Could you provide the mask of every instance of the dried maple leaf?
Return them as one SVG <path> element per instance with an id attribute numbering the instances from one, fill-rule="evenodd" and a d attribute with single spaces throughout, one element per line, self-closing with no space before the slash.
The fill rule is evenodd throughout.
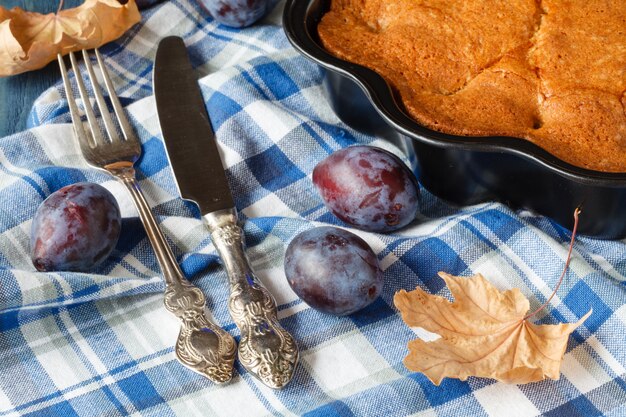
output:
<path id="1" fill-rule="evenodd" d="M 537 381 L 547 378 L 558 379 L 560 374 L 560 365 L 566 348 L 568 337 L 592 312 L 588 313 L 577 322 L 554 325 L 537 325 L 528 321 L 529 302 L 517 288 L 502 292 L 495 288 L 480 274 L 467 278 L 454 276 L 440 272 L 455 300 L 451 302 L 442 297 L 429 294 L 419 288 L 410 292 L 402 290 L 395 294 L 394 303 L 400 311 L 405 324 L 439 334 L 442 338 L 429 342 L 419 339 L 409 342 L 409 353 L 403 362 L 408 369 L 424 373 L 434 384 L 439 385 L 445 376 L 465 380 L 470 376 L 487 377 L 510 383 L 525 383 Z"/>
<path id="2" fill-rule="evenodd" d="M 25 11 L 17 7 L 10 10 L 0 6 L 0 76 L 7 76 L 41 68 L 56 58 L 58 53 L 64 54 L 76 50 L 94 48 L 116 39 L 141 19 L 135 0 L 129 0 L 124 6 L 116 0 L 87 0 L 78 7 L 44 15 L 37 13 Z"/>

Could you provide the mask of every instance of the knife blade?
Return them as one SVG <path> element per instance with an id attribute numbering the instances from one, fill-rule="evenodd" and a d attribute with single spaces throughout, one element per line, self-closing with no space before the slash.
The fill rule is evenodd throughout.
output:
<path id="1" fill-rule="evenodd" d="M 177 37 L 166 37 L 159 42 L 154 67 L 153 82 L 158 116 L 170 164 L 176 175 L 176 184 L 182 197 L 198 204 L 203 214 L 234 206 L 220 156 L 215 145 L 215 138 L 198 84 L 198 80 L 190 62 L 183 40 Z"/>
<path id="2" fill-rule="evenodd" d="M 228 304 L 229 312 L 241 333 L 238 351 L 239 361 L 245 369 L 271 388 L 282 388 L 290 381 L 299 357 L 298 348 L 294 338 L 278 323 L 275 299 L 255 275 L 245 253 L 243 230 L 239 226 L 235 207 L 219 153 L 217 143 L 195 74 L 183 40 L 178 37 L 165 37 L 158 45 L 154 66 L 153 83 L 158 117 L 168 157 L 181 197 L 197 203 L 229 277 L 230 294 Z"/>

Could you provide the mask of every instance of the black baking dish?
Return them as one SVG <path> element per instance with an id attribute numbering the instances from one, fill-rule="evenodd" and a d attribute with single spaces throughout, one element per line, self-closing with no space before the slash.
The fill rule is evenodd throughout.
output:
<path id="1" fill-rule="evenodd" d="M 607 173 L 583 169 L 564 162 L 528 141 L 505 137 L 464 137 L 445 134 L 422 127 L 404 112 L 388 83 L 372 70 L 334 57 L 324 50 L 317 35 L 317 25 L 329 6 L 330 0 L 287 0 L 283 16 L 284 29 L 292 45 L 302 54 L 326 69 L 326 80 L 331 103 L 340 118 L 353 128 L 379 137 L 402 140 L 415 158 L 418 177 L 423 186 L 440 198 L 459 205 L 468 205 L 490 200 L 501 201 L 515 208 L 527 208 L 553 219 L 563 226 L 571 228 L 573 224 L 573 213 L 576 207 L 581 207 L 583 212 L 579 225 L 580 233 L 593 237 L 613 239 L 626 237 L 626 173 Z"/>

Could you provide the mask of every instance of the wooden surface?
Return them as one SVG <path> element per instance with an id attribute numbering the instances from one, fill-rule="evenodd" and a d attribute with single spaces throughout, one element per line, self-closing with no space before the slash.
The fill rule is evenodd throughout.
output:
<path id="1" fill-rule="evenodd" d="M 26 126 L 26 120 L 35 99 L 45 90 L 54 84 L 60 79 L 60 74 L 55 60 L 43 69 L 3 78 L 0 78 L 0 137 L 24 130 Z M 58 0 L 0 0 L 0 5 L 9 9 L 16 6 L 26 10 L 47 13 L 55 12 L 59 4 Z M 64 8 L 75 7 L 83 2 L 79 0 L 65 0 Z"/>

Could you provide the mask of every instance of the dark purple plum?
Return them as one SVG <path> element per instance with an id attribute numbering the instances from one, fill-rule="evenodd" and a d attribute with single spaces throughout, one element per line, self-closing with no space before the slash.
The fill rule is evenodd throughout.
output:
<path id="1" fill-rule="evenodd" d="M 107 258 L 116 244 L 120 235 L 121 219 L 119 207 L 114 197 L 106 188 L 94 183 L 82 182 L 63 187 L 52 194 L 41 203 L 37 210 L 32 223 L 30 242 L 31 258 L 36 269 L 40 271 L 87 271 Z"/>
<path id="2" fill-rule="evenodd" d="M 342 221 L 359 229 L 375 232 L 390 232 L 405 226 L 415 218 L 418 208 L 419 188 L 415 176 L 399 158 L 388 151 L 372 146 L 361 145 L 350 147 L 336 151 L 317 164 L 313 171 L 313 181 L 327 208 Z"/>
<path id="3" fill-rule="evenodd" d="M 139 9 L 144 9 L 150 7 L 151 7 L 164 0 L 136 0 L 136 3 Z"/>
<path id="4" fill-rule="evenodd" d="M 238 28 L 249 26 L 263 17 L 270 11 L 277 2 L 274 0 L 198 0 L 199 4 L 207 10 L 216 21 L 225 25 Z"/>
<path id="5" fill-rule="evenodd" d="M 323 312 L 341 316 L 353 313 L 367 306 L 377 298 L 383 288 L 383 275 L 375 254 L 365 241 L 353 233 L 332 226 L 324 226 L 307 230 L 296 236 L 289 244 L 285 254 L 285 273 L 289 284 L 296 294 L 305 302 L 312 307 Z"/>

